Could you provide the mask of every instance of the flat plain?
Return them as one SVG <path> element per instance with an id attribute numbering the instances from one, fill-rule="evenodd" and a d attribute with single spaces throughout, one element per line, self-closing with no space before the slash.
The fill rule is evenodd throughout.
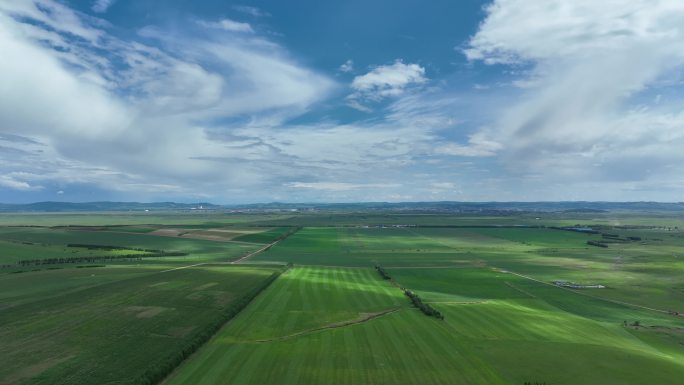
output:
<path id="1" fill-rule="evenodd" d="M 10 214 L 0 232 L 0 358 L 7 364 L 0 368 L 0 384 L 127 384 L 146 383 L 187 384 L 522 384 L 672 384 L 684 377 L 684 242 L 677 217 L 648 214 L 550 214 L 540 219 L 524 214 L 501 217 L 359 213 L 281 214 L 156 214 L 148 216 L 110 213 L 85 216 L 70 214 L 38 216 Z M 413 306 L 402 290 L 410 290 L 445 317 L 429 317 Z M 375 268 L 379 265 L 392 279 L 384 279 Z"/>

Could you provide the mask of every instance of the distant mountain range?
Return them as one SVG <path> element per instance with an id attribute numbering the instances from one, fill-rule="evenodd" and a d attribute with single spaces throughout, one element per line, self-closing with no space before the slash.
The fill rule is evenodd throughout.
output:
<path id="1" fill-rule="evenodd" d="M 377 202 L 349 203 L 273 203 L 234 205 L 219 205 L 208 203 L 186 203 L 164 202 L 143 203 L 135 202 L 111 202 L 105 201 L 80 203 L 64 202 L 41 202 L 25 204 L 0 204 L 0 212 L 85 212 L 128 211 L 216 210 L 227 211 L 236 210 L 255 211 L 324 210 L 330 211 L 339 210 L 358 211 L 356 210 L 423 212 L 470 212 L 474 213 L 521 212 L 557 212 L 580 213 L 598 213 L 612 211 L 652 211 L 679 212 L 684 211 L 684 202 L 671 203 L 653 202 L 583 202 L 579 201 L 557 202 L 404 202 L 397 203 Z"/>

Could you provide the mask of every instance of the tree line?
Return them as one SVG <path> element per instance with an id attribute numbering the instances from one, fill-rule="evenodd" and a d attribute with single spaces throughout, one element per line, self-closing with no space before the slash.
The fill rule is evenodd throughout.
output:
<path id="1" fill-rule="evenodd" d="M 216 332 L 228 321 L 233 318 L 241 311 L 259 294 L 278 278 L 281 273 L 277 271 L 262 282 L 262 283 L 231 303 L 218 318 L 195 333 L 189 340 L 185 342 L 181 349 L 174 353 L 153 364 L 135 383 L 137 384 L 148 385 L 158 384 L 174 371 L 182 362 L 213 337 Z"/>
<path id="2" fill-rule="evenodd" d="M 182 252 L 174 252 L 158 251 L 153 253 L 143 254 L 104 255 L 63 257 L 23 260 L 16 261 L 14 264 L 3 264 L 0 268 L 24 267 L 31 266 L 51 265 L 66 264 L 89 263 L 104 262 L 140 261 L 144 258 L 156 257 L 185 256 L 189 254 Z"/>

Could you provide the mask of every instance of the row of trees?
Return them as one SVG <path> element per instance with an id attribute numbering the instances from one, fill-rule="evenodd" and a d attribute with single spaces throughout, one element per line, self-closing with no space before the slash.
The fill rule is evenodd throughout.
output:
<path id="1" fill-rule="evenodd" d="M 445 316 L 440 312 L 428 304 L 423 302 L 421 298 L 415 293 L 405 288 L 401 287 L 401 289 L 404 293 L 411 301 L 413 305 L 426 315 L 434 317 L 443 320 Z M 374 265 L 376 270 L 385 280 L 389 280 L 394 282 L 392 278 L 387 271 L 378 265 Z"/>
<path id="2" fill-rule="evenodd" d="M 409 297 L 413 305 L 423 312 L 425 314 L 429 316 L 437 318 L 441 320 L 444 320 L 444 315 L 440 312 L 428 304 L 424 303 L 418 295 L 407 289 L 403 289 L 405 294 Z"/>
<path id="3" fill-rule="evenodd" d="M 156 249 L 135 248 L 131 247 L 119 246 L 105 245 L 93 244 L 89 244 L 71 243 L 66 245 L 67 247 L 78 248 L 85 248 L 89 250 L 106 250 L 110 251 L 115 250 L 126 250 L 146 252 L 155 253 L 159 253 L 164 252 L 164 250 Z"/>
<path id="4" fill-rule="evenodd" d="M 1 266 L 1 268 L 26 267 L 31 266 L 86 263 L 107 262 L 139 261 L 144 258 L 157 257 L 184 256 L 188 253 L 178 252 L 171 252 L 159 251 L 154 253 L 142 254 L 135 254 L 88 256 L 66 257 L 51 258 L 22 260 L 18 261 L 13 264 L 6 264 Z"/>
<path id="5" fill-rule="evenodd" d="M 605 248 L 609 247 L 608 246 L 608 245 L 600 241 L 589 240 L 588 242 L 587 240 L 587 244 L 593 246 Z"/>
<path id="6" fill-rule="evenodd" d="M 152 385 L 160 383 L 188 357 L 209 340 L 226 322 L 233 318 L 241 311 L 260 293 L 276 280 L 281 273 L 273 273 L 273 274 L 259 285 L 238 299 L 232 302 L 228 308 L 213 322 L 208 324 L 203 328 L 199 330 L 187 341 L 181 349 L 170 355 L 163 358 L 158 362 L 152 364 L 145 374 L 144 374 L 134 383 L 145 385 Z"/>
<path id="7" fill-rule="evenodd" d="M 379 274 L 386 280 L 392 280 L 391 276 L 381 267 L 382 266 L 377 265 L 375 267 Z"/>

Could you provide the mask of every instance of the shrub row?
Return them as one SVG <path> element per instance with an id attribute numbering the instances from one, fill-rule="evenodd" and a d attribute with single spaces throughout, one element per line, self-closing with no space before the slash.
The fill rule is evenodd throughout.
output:
<path id="1" fill-rule="evenodd" d="M 273 282 L 277 279 L 280 273 L 274 273 L 259 285 L 235 301 L 227 308 L 223 312 L 215 321 L 206 325 L 203 329 L 199 331 L 189 340 L 185 344 L 180 350 L 166 357 L 161 361 L 156 363 L 134 383 L 144 385 L 151 385 L 160 383 L 178 367 L 182 362 L 196 351 L 200 347 L 212 338 L 226 322 L 233 318 L 249 304 L 253 299 Z"/>

